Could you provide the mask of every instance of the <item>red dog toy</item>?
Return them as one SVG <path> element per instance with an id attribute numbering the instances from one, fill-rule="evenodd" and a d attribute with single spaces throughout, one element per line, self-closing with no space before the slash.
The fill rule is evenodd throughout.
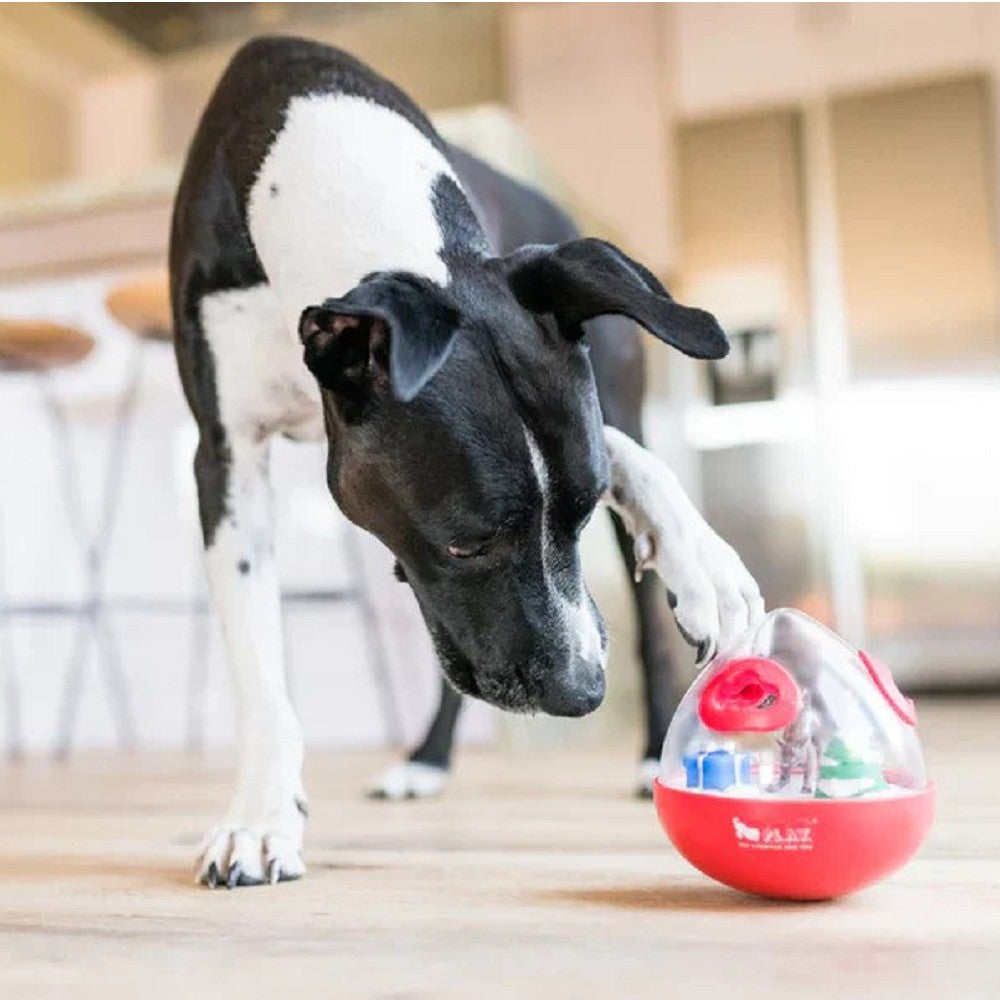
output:
<path id="1" fill-rule="evenodd" d="M 924 770 L 913 703 L 899 692 L 887 668 L 800 612 L 784 609 L 772 612 L 732 650 L 714 659 L 684 697 L 667 734 L 654 794 L 659 820 L 679 852 L 705 874 L 737 889 L 770 897 L 803 900 L 825 899 L 850 893 L 881 879 L 905 864 L 919 848 L 933 820 L 935 795 Z"/>

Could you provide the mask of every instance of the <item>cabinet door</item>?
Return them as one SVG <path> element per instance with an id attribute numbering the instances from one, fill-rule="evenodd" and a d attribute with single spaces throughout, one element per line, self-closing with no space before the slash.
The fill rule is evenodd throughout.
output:
<path id="1" fill-rule="evenodd" d="M 986 79 L 975 77 L 847 97 L 833 102 L 834 155 L 844 283 L 852 369 L 856 377 L 978 369 L 984 363 L 1000 369 L 995 208 L 990 95 Z"/>

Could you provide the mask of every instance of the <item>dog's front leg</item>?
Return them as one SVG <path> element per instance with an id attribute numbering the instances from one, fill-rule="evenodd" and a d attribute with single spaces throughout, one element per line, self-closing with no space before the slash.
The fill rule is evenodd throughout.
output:
<path id="1" fill-rule="evenodd" d="M 235 794 L 219 825 L 207 834 L 197 863 L 197 880 L 210 886 L 250 885 L 297 878 L 304 873 L 301 849 L 306 804 L 300 776 L 303 750 L 299 726 L 286 692 L 280 612 L 280 595 L 274 555 L 274 530 L 266 443 L 231 439 L 222 446 L 211 434 L 203 436 L 195 463 L 206 548 L 206 562 L 212 595 L 221 620 L 232 684 L 239 737 L 239 770 Z"/>
<path id="2" fill-rule="evenodd" d="M 734 550 L 709 527 L 682 489 L 674 474 L 662 461 L 620 431 L 606 426 L 604 431 L 611 471 L 611 483 L 603 501 L 620 516 L 634 542 L 637 574 L 648 568 L 654 569 L 668 587 L 676 621 L 686 640 L 698 649 L 698 661 L 703 664 L 717 652 L 729 648 L 745 629 L 763 616 L 764 607 L 759 588 Z"/>

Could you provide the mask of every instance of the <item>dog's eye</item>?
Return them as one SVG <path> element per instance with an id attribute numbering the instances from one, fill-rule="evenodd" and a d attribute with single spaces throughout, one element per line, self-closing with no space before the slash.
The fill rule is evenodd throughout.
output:
<path id="1" fill-rule="evenodd" d="M 447 552 L 452 559 L 464 560 L 477 559 L 491 554 L 497 555 L 516 545 L 520 534 L 530 522 L 533 512 L 529 507 L 522 510 L 513 510 L 495 521 L 496 527 L 488 534 L 484 533 L 453 542 L 447 546 Z"/>
<path id="2" fill-rule="evenodd" d="M 466 544 L 450 544 L 447 549 L 450 556 L 457 559 L 467 559 L 476 558 L 485 555 L 489 548 L 489 542 Z"/>

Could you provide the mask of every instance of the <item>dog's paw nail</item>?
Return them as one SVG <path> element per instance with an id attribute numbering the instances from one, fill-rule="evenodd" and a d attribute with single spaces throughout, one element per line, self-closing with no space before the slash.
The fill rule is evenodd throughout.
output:
<path id="1" fill-rule="evenodd" d="M 678 618 L 677 623 L 677 630 L 688 645 L 694 647 L 694 659 L 697 666 L 701 667 L 712 657 L 715 645 L 711 636 L 707 636 L 703 639 L 698 639 L 697 635 L 700 629 L 693 632 L 684 627 Z"/>
<path id="2" fill-rule="evenodd" d="M 229 888 L 258 886 L 303 875 L 305 870 L 300 851 L 302 818 L 297 810 L 286 815 L 287 823 L 284 828 L 277 826 L 269 829 L 262 823 L 223 825 L 212 830 L 206 839 L 206 845 L 201 854 L 198 881 L 212 888 L 221 887 Z"/>
<path id="3" fill-rule="evenodd" d="M 652 538 L 648 533 L 644 533 L 637 534 L 634 540 L 634 555 L 637 563 L 637 567 L 645 567 L 652 561 L 654 550 L 654 546 Z"/>
<path id="4" fill-rule="evenodd" d="M 217 887 L 219 883 L 219 870 L 215 862 L 211 862 L 203 880 L 205 885 L 213 889 Z"/>

